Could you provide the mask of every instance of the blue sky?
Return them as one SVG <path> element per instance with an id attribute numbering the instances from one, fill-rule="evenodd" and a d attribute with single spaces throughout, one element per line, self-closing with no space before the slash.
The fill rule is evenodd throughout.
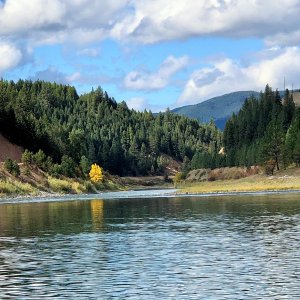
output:
<path id="1" fill-rule="evenodd" d="M 288 86 L 300 87 L 300 24 L 298 20 L 300 9 L 300 0 L 284 0 L 279 3 L 269 0 L 263 1 L 247 0 L 213 0 L 199 1 L 187 0 L 177 3 L 165 0 L 117 0 L 113 1 L 79 0 L 8 0 L 0 2 L 0 76 L 6 79 L 40 79 L 74 85 L 80 93 L 88 92 L 99 85 L 118 101 L 126 101 L 130 107 L 141 110 L 146 108 L 155 111 L 201 102 L 212 97 L 239 90 L 262 90 L 268 82 L 274 89 L 282 89 L 284 75 Z"/>

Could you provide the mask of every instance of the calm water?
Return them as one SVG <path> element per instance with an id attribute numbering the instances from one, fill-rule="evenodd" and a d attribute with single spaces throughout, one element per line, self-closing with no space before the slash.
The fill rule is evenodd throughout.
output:
<path id="1" fill-rule="evenodd" d="M 288 194 L 288 195 L 204 197 L 153 198 L 95 199 L 43 202 L 39 203 L 7 203 L 0 205 L 0 299 L 46 299 L 50 298 L 91 299 L 300 299 L 300 194 Z"/>

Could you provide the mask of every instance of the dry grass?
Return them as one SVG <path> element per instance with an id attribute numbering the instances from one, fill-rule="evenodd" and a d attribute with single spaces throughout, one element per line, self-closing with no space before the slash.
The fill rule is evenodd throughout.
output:
<path id="1" fill-rule="evenodd" d="M 208 180 L 210 181 L 219 180 L 223 180 L 238 179 L 247 177 L 261 173 L 259 167 L 255 166 L 250 168 L 234 167 L 228 167 L 215 169 L 210 171 L 208 175 Z"/>
<path id="2" fill-rule="evenodd" d="M 198 183 L 189 183 L 182 184 L 180 188 L 180 192 L 197 193 L 229 192 L 240 192 L 259 191 L 282 190 L 300 190 L 300 177 L 281 176 L 283 177 L 267 177 L 263 175 L 255 175 L 250 177 L 234 180 L 210 181 Z"/>
<path id="3" fill-rule="evenodd" d="M 0 180 L 0 195 L 17 195 L 15 194 L 24 195 L 36 195 L 37 193 L 37 189 L 27 183 L 23 183 L 19 181 L 13 181 L 9 179 L 7 180 Z"/>
<path id="4" fill-rule="evenodd" d="M 76 181 L 69 179 L 59 179 L 51 177 L 49 177 L 48 180 L 49 188 L 53 191 L 57 193 L 71 193 L 80 194 L 88 191 L 86 189 L 85 184 L 78 181 Z"/>
<path id="5" fill-rule="evenodd" d="M 98 191 L 111 190 L 120 190 L 125 188 L 121 180 L 117 180 L 117 177 L 111 176 L 108 174 L 103 182 L 98 184 L 94 184 L 89 181 L 85 181 L 79 178 L 55 178 L 50 176 L 35 166 L 27 166 L 23 164 L 19 164 L 21 172 L 21 174 L 18 178 L 6 171 L 2 163 L 0 163 L 0 197 L 22 195 L 36 195 L 40 192 L 53 193 L 59 193 L 63 194 L 70 193 L 74 194 L 91 193 L 97 193 Z"/>
<path id="6" fill-rule="evenodd" d="M 258 174 L 261 172 L 260 168 L 256 166 L 254 166 L 250 168 L 240 167 L 229 167 L 213 169 L 214 170 L 206 169 L 198 169 L 190 171 L 187 176 L 186 181 L 187 182 L 197 182 L 210 181 L 223 180 L 238 179 L 247 177 Z"/>

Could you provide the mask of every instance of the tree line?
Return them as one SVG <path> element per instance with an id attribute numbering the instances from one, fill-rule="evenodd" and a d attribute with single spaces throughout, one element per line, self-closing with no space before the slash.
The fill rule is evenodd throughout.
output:
<path id="1" fill-rule="evenodd" d="M 21 80 L 17 82 L 0 79 L 0 131 L 13 142 L 43 157 L 36 157 L 37 161 L 43 161 L 43 168 L 52 169 L 52 173 L 59 173 L 94 163 L 98 164 L 111 173 L 121 175 L 135 175 L 162 174 L 167 163 L 169 157 L 184 162 L 184 166 L 189 166 L 191 161 L 201 154 L 215 161 L 222 142 L 222 134 L 212 122 L 208 124 L 201 124 L 197 121 L 173 114 L 169 111 L 155 115 L 150 111 L 139 112 L 129 109 L 125 102 L 118 103 L 99 87 L 91 92 L 79 95 L 73 86 L 40 81 Z"/>
<path id="2" fill-rule="evenodd" d="M 278 91 L 274 91 L 267 85 L 264 92 L 260 94 L 259 98 L 251 97 L 247 99 L 239 112 L 233 115 L 227 122 L 224 130 L 223 139 L 226 154 L 224 162 L 226 166 L 249 166 L 258 164 L 263 165 L 270 165 L 272 173 L 272 168 L 276 168 L 285 167 L 292 163 L 300 164 L 300 109 L 296 107 L 293 98 L 293 93 L 287 89 L 282 96 Z"/>

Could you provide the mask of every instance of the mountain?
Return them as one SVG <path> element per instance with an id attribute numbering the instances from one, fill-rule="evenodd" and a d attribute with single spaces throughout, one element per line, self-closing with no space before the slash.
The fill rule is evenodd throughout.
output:
<path id="1" fill-rule="evenodd" d="M 237 113 L 241 108 L 246 98 L 252 95 L 257 96 L 260 94 L 254 91 L 239 91 L 212 98 L 203 102 L 194 105 L 190 105 L 177 108 L 173 109 L 172 112 L 192 118 L 199 120 L 201 122 L 207 123 L 212 119 L 215 121 L 217 128 L 224 129 L 226 121 L 231 117 L 232 113 Z"/>

